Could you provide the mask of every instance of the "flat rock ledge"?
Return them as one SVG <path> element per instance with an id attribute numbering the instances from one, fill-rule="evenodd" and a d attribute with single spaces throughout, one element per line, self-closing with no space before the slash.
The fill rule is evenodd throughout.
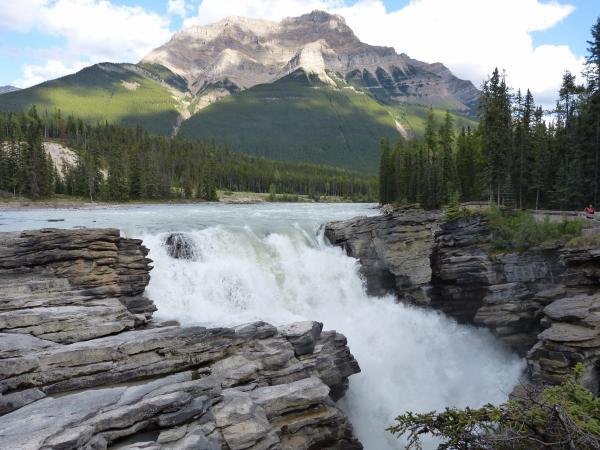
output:
<path id="1" fill-rule="evenodd" d="M 322 323 L 306 321 L 277 328 L 262 321 L 229 328 L 181 327 L 175 322 L 157 322 L 152 319 L 154 304 L 143 295 L 151 268 L 147 250 L 139 240 L 121 238 L 117 229 L 45 230 L 0 234 L 0 449 L 325 449 L 362 449 L 348 420 L 335 403 L 347 389 L 349 376 L 361 371 L 342 334 L 322 330 Z"/>

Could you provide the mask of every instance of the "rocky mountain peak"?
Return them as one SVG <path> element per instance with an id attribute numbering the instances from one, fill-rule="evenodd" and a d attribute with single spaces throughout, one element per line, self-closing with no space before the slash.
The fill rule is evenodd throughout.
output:
<path id="1" fill-rule="evenodd" d="M 344 32 L 349 30 L 352 31 L 346 24 L 345 20 L 341 15 L 331 14 L 322 10 L 313 10 L 312 12 L 296 17 L 287 18 L 282 21 L 283 23 L 294 24 L 298 24 L 324 26 L 332 30 L 336 30 Z"/>
<path id="2" fill-rule="evenodd" d="M 468 110 L 479 93 L 470 82 L 458 79 L 442 64 L 427 64 L 397 53 L 393 48 L 368 45 L 360 41 L 342 17 L 318 9 L 307 14 L 283 19 L 279 22 L 260 19 L 231 16 L 212 24 L 191 27 L 176 33 L 168 43 L 152 51 L 141 62 L 162 65 L 186 80 L 190 94 L 201 97 L 208 95 L 218 98 L 260 84 L 269 84 L 301 68 L 333 87 L 332 77 L 359 87 L 372 94 L 377 89 L 386 95 L 386 100 L 417 103 L 450 105 L 452 110 Z M 225 84 L 233 89 L 222 89 Z"/>

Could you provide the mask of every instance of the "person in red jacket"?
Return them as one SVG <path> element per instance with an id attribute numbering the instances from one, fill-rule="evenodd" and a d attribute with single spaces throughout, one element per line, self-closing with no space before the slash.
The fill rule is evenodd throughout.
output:
<path id="1" fill-rule="evenodd" d="M 589 206 L 584 209 L 584 211 L 586 218 L 590 219 L 594 219 L 595 217 L 595 210 L 591 203 Z"/>

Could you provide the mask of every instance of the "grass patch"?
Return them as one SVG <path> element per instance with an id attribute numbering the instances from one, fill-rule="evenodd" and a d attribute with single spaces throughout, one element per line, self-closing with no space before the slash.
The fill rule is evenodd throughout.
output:
<path id="1" fill-rule="evenodd" d="M 548 218 L 543 221 L 537 221 L 531 213 L 523 212 L 506 212 L 494 207 L 484 213 L 488 221 L 488 228 L 491 233 L 490 243 L 493 249 L 500 251 L 524 251 L 530 248 L 544 244 L 566 243 L 580 237 L 585 221 L 580 219 L 570 220 L 564 218 L 559 222 L 550 222 Z"/>
<path id="2" fill-rule="evenodd" d="M 594 234 L 582 236 L 578 236 L 573 238 L 567 242 L 567 247 L 600 247 L 600 233 L 594 233 Z"/>

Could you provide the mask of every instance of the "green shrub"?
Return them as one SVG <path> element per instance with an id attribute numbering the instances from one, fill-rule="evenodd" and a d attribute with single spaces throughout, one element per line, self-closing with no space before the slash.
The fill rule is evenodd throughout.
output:
<path id="1" fill-rule="evenodd" d="M 454 191 L 450 196 L 448 207 L 446 211 L 445 216 L 447 220 L 454 220 L 464 218 L 470 216 L 470 212 L 468 209 L 461 207 L 460 200 L 460 196 L 458 191 Z"/>
<path id="2" fill-rule="evenodd" d="M 492 208 L 485 213 L 488 220 L 488 228 L 491 233 L 491 246 L 497 250 L 512 250 L 523 251 L 538 245 L 570 240 L 581 235 L 584 221 L 579 219 L 569 220 L 564 218 L 559 222 L 550 222 L 548 218 L 543 221 L 537 221 L 531 213 L 521 211 L 511 212 L 506 212 L 496 208 Z"/>
<path id="3" fill-rule="evenodd" d="M 442 412 L 416 413 L 408 412 L 395 418 L 396 423 L 387 430 L 397 436 L 405 436 L 407 440 L 406 449 L 421 449 L 421 437 L 425 434 L 432 435 L 441 441 L 437 449 L 486 449 L 493 450 L 567 449 L 590 450 L 600 448 L 600 398 L 595 396 L 580 384 L 580 377 L 583 371 L 583 366 L 578 364 L 572 374 L 560 385 L 546 388 L 541 391 L 526 389 L 524 395 L 497 406 L 489 404 L 479 408 L 447 408 Z"/>

